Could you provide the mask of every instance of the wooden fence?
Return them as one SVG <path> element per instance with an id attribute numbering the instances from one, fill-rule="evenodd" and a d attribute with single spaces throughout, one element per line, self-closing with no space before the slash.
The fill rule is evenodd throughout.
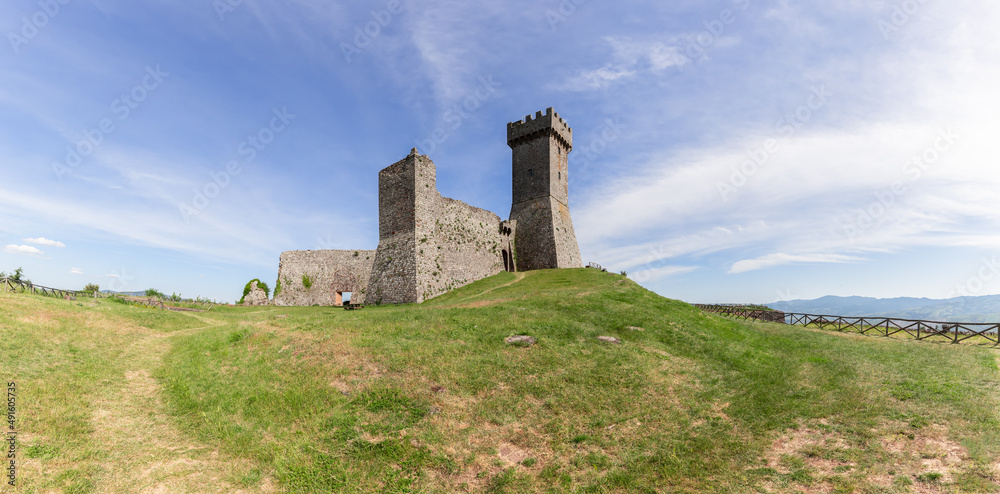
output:
<path id="1" fill-rule="evenodd" d="M 939 341 L 948 341 L 955 344 L 971 340 L 978 341 L 984 340 L 993 346 L 1000 346 L 1000 323 L 962 323 L 878 317 L 858 317 L 802 314 L 760 309 L 756 306 L 732 305 L 694 305 L 703 311 L 723 314 L 739 318 L 829 329 L 888 337 L 903 333 L 917 340 L 925 340 L 933 338 Z"/>
<path id="2" fill-rule="evenodd" d="M 20 293 L 28 293 L 59 298 L 76 297 L 115 298 L 116 301 L 129 305 L 145 308 L 158 309 L 166 309 L 161 300 L 154 298 L 146 298 L 124 297 L 107 294 L 99 292 L 88 292 L 60 289 L 42 286 L 8 278 L 0 278 L 0 291 L 6 291 Z"/>
<path id="3" fill-rule="evenodd" d="M 63 298 L 69 296 L 74 297 L 84 295 L 91 296 L 90 292 L 84 292 L 46 287 L 8 278 L 0 278 L 0 290 L 21 293 L 28 293 Z M 98 297 L 107 296 L 98 292 L 94 294 Z"/>

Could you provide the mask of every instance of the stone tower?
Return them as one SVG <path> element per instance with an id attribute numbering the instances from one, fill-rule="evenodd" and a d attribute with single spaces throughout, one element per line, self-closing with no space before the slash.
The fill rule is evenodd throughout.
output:
<path id="1" fill-rule="evenodd" d="M 512 174 L 513 196 L 510 219 L 517 222 L 514 232 L 514 247 L 517 269 L 523 271 L 537 269 L 583 267 L 568 205 L 568 155 L 572 148 L 572 128 L 549 107 L 544 115 L 540 111 L 520 121 L 509 123 L 507 127 L 507 138 L 513 154 Z"/>

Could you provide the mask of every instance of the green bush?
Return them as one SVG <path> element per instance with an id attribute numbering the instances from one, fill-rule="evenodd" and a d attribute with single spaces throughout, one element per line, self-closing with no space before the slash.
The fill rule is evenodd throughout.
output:
<path id="1" fill-rule="evenodd" d="M 274 290 L 274 296 L 275 298 L 281 293 L 282 287 L 280 278 L 276 280 L 276 286 Z"/>
<path id="2" fill-rule="evenodd" d="M 164 299 L 168 298 L 166 295 L 156 289 L 150 288 L 145 291 L 145 295 L 148 297 L 154 297 L 162 299 Z"/>
<path id="3" fill-rule="evenodd" d="M 306 289 L 310 289 L 313 283 L 313 280 L 307 275 L 303 275 L 302 280 L 303 285 Z"/>
<path id="4" fill-rule="evenodd" d="M 100 291 L 100 288 L 98 284 L 90 283 L 88 283 L 83 289 L 82 291 L 88 293 L 92 294 Z"/>
<path id="5" fill-rule="evenodd" d="M 252 283 L 256 281 L 258 283 L 258 287 L 264 290 L 267 296 L 270 297 L 270 288 L 266 283 L 262 282 L 258 279 L 253 279 L 248 282 L 245 286 L 243 293 L 243 295 L 237 304 L 239 305 L 243 304 L 246 296 L 250 293 Z"/>

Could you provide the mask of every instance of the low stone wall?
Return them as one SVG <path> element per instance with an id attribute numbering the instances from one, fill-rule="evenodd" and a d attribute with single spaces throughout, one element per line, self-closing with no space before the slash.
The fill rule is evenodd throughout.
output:
<path id="1" fill-rule="evenodd" d="M 318 251 L 290 251 L 282 253 L 280 259 L 278 279 L 281 285 L 281 291 L 275 297 L 271 304 L 281 306 L 309 306 L 313 305 L 328 306 L 336 305 L 336 292 L 352 292 L 351 303 L 364 303 L 369 284 L 369 280 L 375 260 L 375 250 L 320 250 Z M 310 285 L 306 287 L 306 278 Z"/>

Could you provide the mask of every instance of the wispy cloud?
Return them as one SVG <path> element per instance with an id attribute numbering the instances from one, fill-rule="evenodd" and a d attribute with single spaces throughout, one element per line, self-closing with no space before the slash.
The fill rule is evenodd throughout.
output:
<path id="1" fill-rule="evenodd" d="M 38 238 L 27 238 L 23 239 L 26 243 L 51 247 L 65 248 L 66 246 L 63 242 L 47 239 L 43 237 Z"/>
<path id="2" fill-rule="evenodd" d="M 82 269 L 78 268 L 71 268 L 69 272 L 69 274 L 78 275 L 83 275 L 84 273 L 84 271 Z"/>
<path id="3" fill-rule="evenodd" d="M 12 244 L 4 247 L 3 252 L 13 254 L 27 255 L 32 256 L 39 257 L 45 254 L 40 250 L 34 247 L 26 245 L 16 245 Z"/>
<path id="4" fill-rule="evenodd" d="M 633 279 L 640 283 L 657 281 L 666 278 L 692 272 L 698 270 L 698 267 L 690 266 L 663 266 L 655 268 L 641 270 L 629 274 Z"/>
<path id="5" fill-rule="evenodd" d="M 609 61 L 600 67 L 581 71 L 562 82 L 554 85 L 554 89 L 572 91 L 589 91 L 605 89 L 613 85 L 626 82 L 645 74 L 659 75 L 665 70 L 672 67 L 681 67 L 692 61 L 682 53 L 682 46 L 659 41 L 636 41 L 622 37 L 608 37 L 604 39 L 612 48 L 612 54 Z"/>
<path id="6" fill-rule="evenodd" d="M 815 263 L 840 263 L 861 262 L 867 260 L 860 257 L 832 254 L 811 254 L 799 255 L 780 253 L 769 254 L 769 255 L 754 259 L 740 261 L 734 264 L 729 271 L 730 274 L 738 274 L 756 270 L 779 266 L 792 264 Z"/>

